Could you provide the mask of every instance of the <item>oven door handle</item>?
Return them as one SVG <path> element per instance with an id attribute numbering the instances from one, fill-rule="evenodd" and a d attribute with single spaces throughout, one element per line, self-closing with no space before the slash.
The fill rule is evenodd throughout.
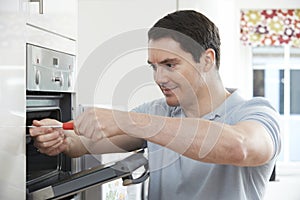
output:
<path id="1" fill-rule="evenodd" d="M 32 112 L 45 111 L 56 110 L 60 110 L 60 108 L 58 107 L 29 107 L 31 108 L 26 108 L 26 112 Z"/>
<path id="2" fill-rule="evenodd" d="M 119 161 L 112 165 L 107 167 L 100 166 L 87 170 L 82 171 L 74 174 L 62 181 L 51 186 L 46 187 L 32 192 L 28 194 L 27 199 L 30 200 L 60 199 L 66 197 L 76 194 L 94 186 L 99 185 L 121 178 L 130 176 L 135 170 L 143 166 L 148 166 L 148 160 L 144 157 L 143 153 L 135 153 L 120 161 Z"/>

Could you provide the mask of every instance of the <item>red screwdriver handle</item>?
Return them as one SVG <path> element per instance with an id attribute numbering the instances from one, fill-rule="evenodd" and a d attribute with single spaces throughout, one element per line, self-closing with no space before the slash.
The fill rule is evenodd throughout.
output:
<path id="1" fill-rule="evenodd" d="M 62 128 L 65 130 L 74 130 L 74 125 L 73 121 L 71 121 L 69 122 L 63 123 Z"/>

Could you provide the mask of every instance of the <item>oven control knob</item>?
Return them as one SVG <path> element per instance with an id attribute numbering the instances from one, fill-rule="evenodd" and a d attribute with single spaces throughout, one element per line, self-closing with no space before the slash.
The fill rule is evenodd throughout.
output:
<path id="1" fill-rule="evenodd" d="M 40 71 L 38 70 L 36 70 L 35 75 L 35 81 L 36 85 L 39 85 L 40 81 Z"/>
<path id="2" fill-rule="evenodd" d="M 64 79 L 63 81 L 63 76 L 56 76 L 52 78 L 52 81 L 55 82 L 59 82 L 60 87 L 64 86 L 63 85 Z"/>
<path id="3" fill-rule="evenodd" d="M 62 87 L 64 83 L 64 79 L 62 74 L 61 77 L 60 86 Z"/>

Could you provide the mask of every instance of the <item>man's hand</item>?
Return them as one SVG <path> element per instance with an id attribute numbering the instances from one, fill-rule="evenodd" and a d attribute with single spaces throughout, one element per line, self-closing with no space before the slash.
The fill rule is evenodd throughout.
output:
<path id="1" fill-rule="evenodd" d="M 34 139 L 34 146 L 42 153 L 52 156 L 56 155 L 64 151 L 68 148 L 67 138 L 65 137 L 64 130 L 61 128 L 45 128 L 40 126 L 54 125 L 58 125 L 62 123 L 58 121 L 51 119 L 44 119 L 40 121 L 36 120 L 33 121 L 33 125 L 38 127 L 32 128 L 30 130 L 30 134 Z"/>
<path id="2" fill-rule="evenodd" d="M 74 130 L 76 134 L 81 135 L 82 135 L 95 141 L 101 140 L 101 139 L 105 138 L 109 138 L 117 135 L 121 135 L 123 133 L 121 129 L 119 127 L 120 122 L 127 116 L 125 112 L 100 108 L 92 108 L 87 110 L 83 113 L 76 119 L 74 121 Z"/>

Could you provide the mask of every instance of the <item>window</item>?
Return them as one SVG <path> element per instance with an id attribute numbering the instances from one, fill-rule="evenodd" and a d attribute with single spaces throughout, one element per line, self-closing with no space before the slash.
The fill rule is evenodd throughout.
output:
<path id="1" fill-rule="evenodd" d="M 282 151 L 280 156 L 280 160 L 288 161 L 300 161 L 300 155 L 297 147 L 300 142 L 300 87 L 298 86 L 300 81 L 300 48 L 297 48 L 286 45 L 287 46 L 274 46 L 252 47 L 253 84 L 253 96 L 263 96 L 269 99 L 274 107 L 280 112 L 282 119 L 282 134 L 283 138 L 282 145 Z"/>

